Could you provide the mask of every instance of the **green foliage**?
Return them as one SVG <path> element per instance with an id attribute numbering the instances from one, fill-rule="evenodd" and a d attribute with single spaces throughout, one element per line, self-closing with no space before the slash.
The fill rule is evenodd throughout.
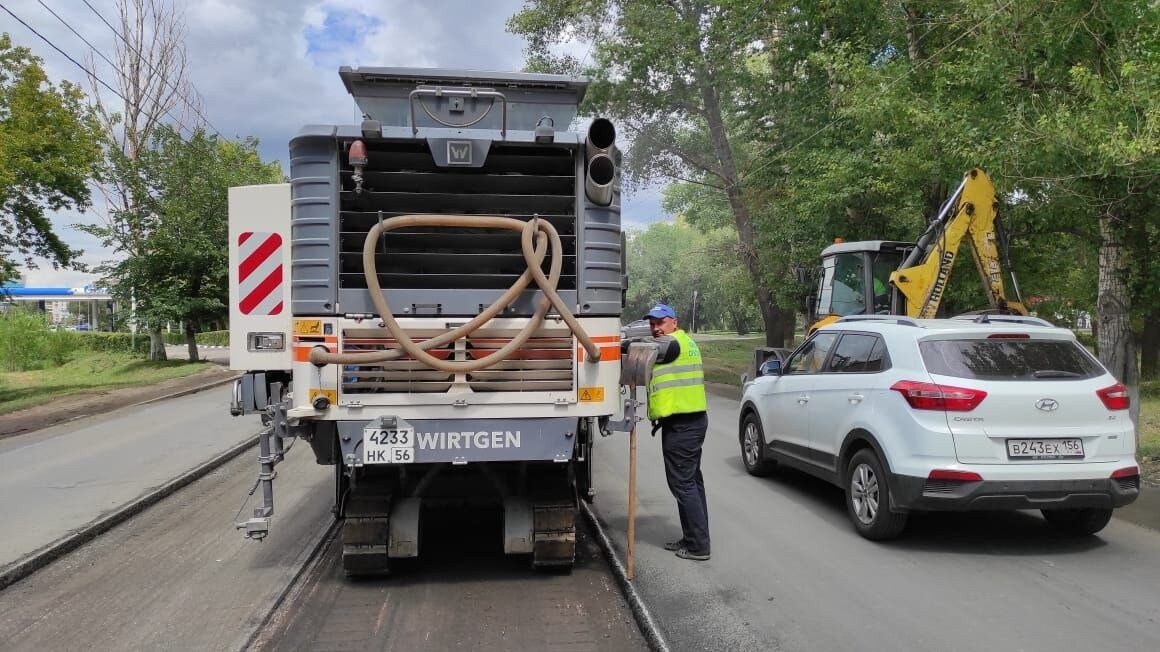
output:
<path id="1" fill-rule="evenodd" d="M 258 157 L 256 140 L 226 141 L 200 130 L 185 140 L 173 128 L 159 128 L 149 149 L 130 160 L 116 152 L 110 154 L 114 172 L 129 183 L 140 184 L 133 194 L 137 199 L 136 210 L 115 212 L 109 224 L 86 227 L 87 231 L 100 238 L 105 245 L 123 254 L 121 259 L 99 266 L 104 282 L 118 300 L 127 305 L 135 299 L 138 320 L 150 328 L 181 320 L 196 332 L 202 322 L 223 318 L 228 312 L 228 187 L 279 182 L 284 178 L 279 163 L 265 163 Z"/>
<path id="2" fill-rule="evenodd" d="M 149 350 L 149 338 L 141 332 L 135 335 L 125 332 L 78 332 L 70 334 L 76 347 L 83 350 L 94 352 L 126 353 L 147 354 Z"/>
<path id="3" fill-rule="evenodd" d="M 71 208 L 88 207 L 90 196 L 88 185 L 100 156 L 96 123 L 80 89 L 67 81 L 55 86 L 48 81 L 40 60 L 26 48 L 14 46 L 7 34 L 0 34 L 0 231 L 5 235 L 0 241 L 0 284 L 14 276 L 17 263 L 32 264 L 32 257 L 45 257 L 53 266 L 77 267 L 78 251 L 67 246 L 55 233 L 48 212 Z"/>
<path id="4" fill-rule="evenodd" d="M 23 371 L 61 365 L 67 361 L 71 347 L 69 343 L 69 333 L 53 331 L 42 314 L 36 311 L 17 307 L 10 307 L 0 313 L 0 371 Z"/>
<path id="5" fill-rule="evenodd" d="M 196 335 L 196 341 L 198 345 L 222 346 L 229 346 L 229 330 L 213 331 L 198 332 Z M 184 333 L 176 333 L 166 332 L 164 335 L 165 343 L 171 345 L 186 345 L 187 341 Z"/>
<path id="6" fill-rule="evenodd" d="M 729 227 L 703 232 L 692 227 L 682 218 L 673 223 L 656 223 L 644 230 L 630 234 L 628 255 L 629 285 L 626 315 L 636 319 L 657 302 L 669 303 L 676 310 L 683 328 L 692 327 L 693 293 L 697 291 L 696 330 L 714 329 L 745 333 L 760 327 L 761 321 L 752 286 L 738 251 L 739 245 L 734 231 Z"/>

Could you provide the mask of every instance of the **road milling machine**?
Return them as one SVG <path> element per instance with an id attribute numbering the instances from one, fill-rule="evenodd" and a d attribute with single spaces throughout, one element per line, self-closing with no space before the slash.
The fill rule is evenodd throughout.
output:
<path id="1" fill-rule="evenodd" d="M 418 556 L 423 511 L 451 504 L 492 510 L 501 519 L 505 553 L 528 555 L 534 567 L 572 567 L 579 499 L 592 499 L 592 443 L 623 417 L 619 326 L 627 286 L 615 128 L 608 119 L 595 118 L 583 133 L 570 131 L 588 82 L 580 77 L 423 69 L 342 67 L 339 74 L 364 117 L 358 125 L 307 125 L 289 142 L 290 183 L 230 189 L 231 367 L 245 372 L 234 389 L 233 414 L 261 414 L 260 503 L 238 527 L 255 540 L 268 535 L 273 508 L 274 467 L 295 437 L 308 442 L 318 463 L 334 466 L 334 514 L 340 519 L 343 565 L 350 575 L 385 572 L 391 559 Z"/>

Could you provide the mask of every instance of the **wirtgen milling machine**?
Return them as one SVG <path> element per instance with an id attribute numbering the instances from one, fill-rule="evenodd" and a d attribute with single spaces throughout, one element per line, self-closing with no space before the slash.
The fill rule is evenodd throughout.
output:
<path id="1" fill-rule="evenodd" d="M 241 526 L 252 539 L 266 536 L 273 511 L 271 480 L 288 438 L 307 440 L 320 464 L 334 465 L 335 515 L 342 520 L 343 566 L 351 574 L 385 571 L 390 558 L 418 556 L 421 510 L 450 503 L 502 507 L 504 550 L 530 556 L 534 566 L 569 566 L 573 563 L 578 498 L 591 498 L 591 448 L 595 437 L 621 412 L 619 327 L 626 283 L 614 130 L 609 120 L 596 119 L 584 134 L 568 131 L 587 86 L 585 79 L 566 76 L 388 68 L 342 69 L 339 74 L 365 116 L 360 125 L 307 125 L 290 143 L 290 183 L 230 189 L 231 367 L 247 372 L 236 388 L 233 412 L 262 414 L 261 504 Z"/>

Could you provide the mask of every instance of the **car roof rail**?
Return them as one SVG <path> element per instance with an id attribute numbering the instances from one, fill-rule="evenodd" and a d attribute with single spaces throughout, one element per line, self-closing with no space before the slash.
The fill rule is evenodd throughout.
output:
<path id="1" fill-rule="evenodd" d="M 1041 318 L 1023 315 L 1005 314 L 993 314 L 984 313 L 976 315 L 962 315 L 952 318 L 958 320 L 968 320 L 974 323 L 984 324 L 993 323 L 1016 324 L 1045 327 L 1056 328 L 1055 324 Z"/>
<path id="2" fill-rule="evenodd" d="M 848 315 L 840 318 L 837 323 L 846 323 L 864 321 L 889 322 L 915 327 L 919 327 L 918 323 L 912 319 L 907 317 L 892 315 Z"/>

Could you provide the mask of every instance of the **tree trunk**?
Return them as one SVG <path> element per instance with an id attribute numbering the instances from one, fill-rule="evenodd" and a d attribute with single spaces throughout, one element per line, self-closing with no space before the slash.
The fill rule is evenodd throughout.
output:
<path id="1" fill-rule="evenodd" d="M 919 63 L 924 57 L 921 47 L 922 36 L 918 33 L 922 18 L 921 13 L 917 10 L 905 4 L 902 4 L 902 9 L 905 15 L 907 41 L 908 47 L 908 54 L 909 60 L 913 63 Z"/>
<path id="2" fill-rule="evenodd" d="M 188 351 L 189 361 L 194 362 L 199 361 L 199 356 L 196 338 L 197 330 L 193 324 L 187 321 L 184 329 Z"/>
<path id="3" fill-rule="evenodd" d="M 1130 417 L 1134 424 L 1138 424 L 1139 403 L 1137 358 L 1135 342 L 1130 323 L 1131 302 L 1127 280 L 1127 260 L 1124 244 L 1122 227 L 1116 217 L 1110 214 L 1103 214 L 1099 220 L 1099 234 L 1100 238 L 1097 307 L 1099 358 L 1101 362 L 1117 380 L 1128 387 L 1131 400 Z"/>
<path id="4" fill-rule="evenodd" d="M 756 247 L 756 230 L 752 223 L 747 205 L 738 184 L 738 176 L 734 159 L 721 111 L 719 97 L 710 71 L 702 60 L 697 70 L 697 80 L 703 104 L 704 113 L 714 153 L 720 165 L 720 175 L 724 182 L 727 198 L 733 215 L 744 260 L 755 289 L 764 324 L 766 346 L 784 347 L 784 333 L 781 324 L 783 309 L 775 304 L 771 291 L 765 284 Z"/>
<path id="5" fill-rule="evenodd" d="M 1160 376 L 1160 308 L 1153 308 L 1145 318 L 1143 331 L 1140 344 L 1141 354 L 1141 379 L 1152 380 Z"/>
<path id="6" fill-rule="evenodd" d="M 163 361 L 167 360 L 164 337 L 160 327 L 154 327 L 149 330 L 150 348 L 148 359 L 152 361 Z"/>

